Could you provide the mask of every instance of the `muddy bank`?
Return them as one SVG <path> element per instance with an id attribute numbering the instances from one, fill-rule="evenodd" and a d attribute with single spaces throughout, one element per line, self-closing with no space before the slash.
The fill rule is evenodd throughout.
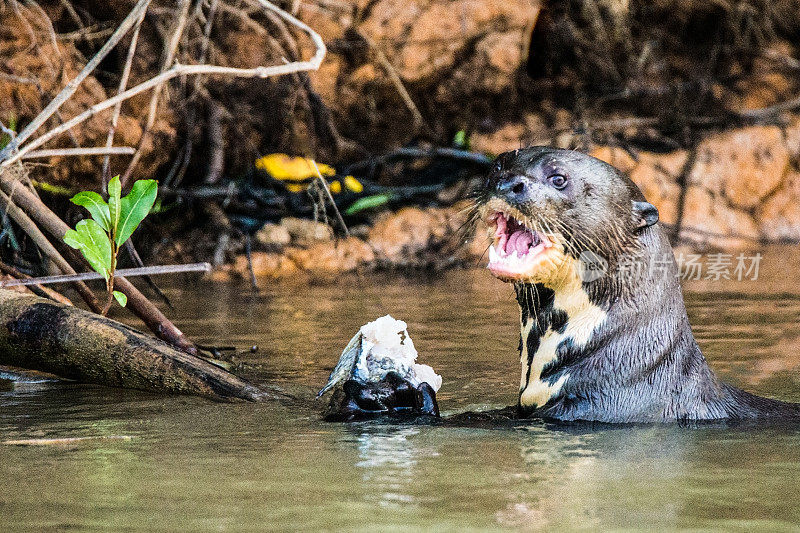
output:
<path id="1" fill-rule="evenodd" d="M 405 272 L 423 270 L 434 271 L 448 268 L 474 266 L 485 252 L 489 243 L 485 226 L 468 223 L 469 202 L 462 202 L 447 208 L 429 208 L 409 207 L 377 216 L 372 226 L 359 226 L 352 228 L 350 237 L 336 238 L 332 227 L 320 222 L 287 218 L 276 224 L 269 224 L 256 233 L 251 258 L 253 273 L 259 279 L 288 279 L 321 282 L 334 280 L 341 273 L 377 270 L 389 270 Z M 246 254 L 238 254 L 232 263 L 220 267 L 209 275 L 216 280 L 247 279 L 250 273 Z"/>
<path id="2" fill-rule="evenodd" d="M 143 254 L 159 261 L 228 263 L 219 272 L 243 272 L 244 233 L 254 233 L 253 268 L 266 276 L 372 268 L 440 268 L 476 255 L 482 247 L 457 232 L 461 215 L 452 202 L 412 202 L 395 214 L 371 212 L 365 219 L 350 220 L 355 236 L 343 241 L 331 241 L 328 228 L 310 239 L 276 214 L 239 229 L 241 214 L 224 193 L 233 182 L 260 188 L 264 183 L 249 179 L 259 156 L 275 153 L 308 156 L 340 169 L 402 146 L 448 146 L 458 136 L 471 151 L 493 155 L 528 144 L 548 144 L 588 151 L 627 171 L 661 212 L 676 241 L 696 247 L 740 248 L 763 242 L 800 240 L 800 118 L 798 114 L 800 13 L 796 0 L 699 3 L 687 0 L 566 2 L 521 0 L 361 0 L 350 2 L 278 2 L 320 33 L 329 51 L 319 71 L 261 80 L 232 80 L 216 76 L 172 82 L 159 102 L 153 125 L 145 136 L 149 94 L 136 97 L 123 104 L 115 144 L 142 147 L 142 156 L 131 175 L 159 179 L 165 189 L 217 186 L 223 193 L 203 200 L 165 199 L 164 210 L 135 238 Z M 0 12 L 0 121 L 22 125 L 31 120 L 99 47 L 132 7 L 128 0 L 16 5 Z M 249 4 L 221 2 L 191 8 L 173 60 L 248 68 L 308 57 L 314 48 L 306 36 Z M 129 84 L 139 83 L 158 72 L 181 3 L 155 0 L 144 18 Z M 116 92 L 130 35 L 46 126 L 53 126 Z M 40 183 L 99 190 L 102 159 L 53 157 L 30 171 Z M 59 147 L 102 145 L 111 116 L 102 113 L 52 143 Z M 82 215 L 65 201 L 68 196 L 43 187 L 41 194 L 69 221 Z M 371 178 L 384 185 L 407 185 L 415 175 L 388 170 Z M 129 157 L 113 156 L 111 174 L 126 171 Z"/>

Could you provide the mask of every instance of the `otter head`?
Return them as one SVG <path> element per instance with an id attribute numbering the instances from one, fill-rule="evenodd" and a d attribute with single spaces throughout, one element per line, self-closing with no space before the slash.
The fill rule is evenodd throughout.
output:
<path id="1" fill-rule="evenodd" d="M 493 240 L 489 250 L 489 270 L 497 277 L 507 282 L 539 284 L 551 288 L 559 287 L 590 261 L 597 260 L 612 268 L 623 254 L 635 251 L 638 233 L 659 221 L 656 207 L 645 201 L 643 195 L 630 179 L 613 167 L 595 158 L 578 152 L 544 147 L 532 147 L 505 153 L 498 157 L 479 197 L 478 203 Z"/>

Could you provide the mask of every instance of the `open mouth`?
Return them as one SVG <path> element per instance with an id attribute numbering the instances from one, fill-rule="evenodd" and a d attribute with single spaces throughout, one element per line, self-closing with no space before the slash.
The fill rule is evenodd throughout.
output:
<path id="1" fill-rule="evenodd" d="M 490 228 L 494 227 L 494 241 L 489 250 L 489 258 L 488 269 L 496 276 L 502 279 L 515 280 L 533 275 L 535 271 L 546 257 L 546 251 L 554 245 L 547 236 L 540 232 L 530 229 L 521 221 L 509 214 L 501 211 L 495 211 L 488 216 L 486 220 Z"/>

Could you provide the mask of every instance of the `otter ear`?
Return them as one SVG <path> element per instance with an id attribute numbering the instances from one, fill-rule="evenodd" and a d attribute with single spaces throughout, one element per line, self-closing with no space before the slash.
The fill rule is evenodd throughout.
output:
<path id="1" fill-rule="evenodd" d="M 637 229 L 641 229 L 654 225 L 659 219 L 659 214 L 657 208 L 653 205 L 645 201 L 632 201 L 632 208 L 633 220 Z"/>

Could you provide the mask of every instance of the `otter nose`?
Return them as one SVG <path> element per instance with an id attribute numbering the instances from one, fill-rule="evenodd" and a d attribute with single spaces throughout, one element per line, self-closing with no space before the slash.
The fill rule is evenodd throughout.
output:
<path id="1" fill-rule="evenodd" d="M 522 201 L 528 191 L 529 182 L 525 177 L 517 175 L 508 175 L 501 178 L 496 182 L 495 189 L 497 194 L 501 197 L 511 201 Z"/>

